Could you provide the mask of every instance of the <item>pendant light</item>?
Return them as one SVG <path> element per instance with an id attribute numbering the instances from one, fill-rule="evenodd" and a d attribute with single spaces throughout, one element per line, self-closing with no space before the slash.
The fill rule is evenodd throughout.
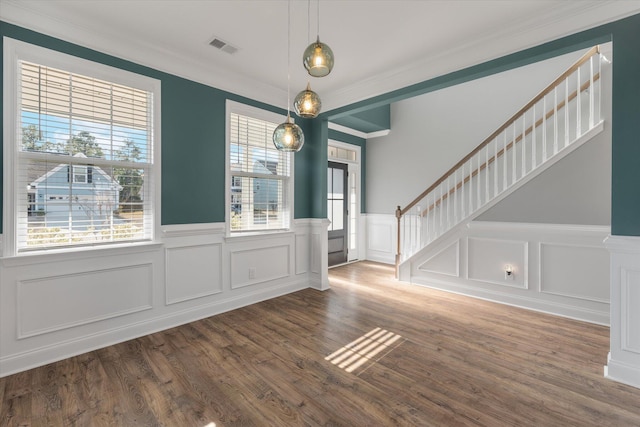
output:
<path id="1" fill-rule="evenodd" d="M 273 134 L 273 141 L 275 146 L 279 151 L 292 152 L 298 152 L 304 144 L 304 135 L 302 129 L 297 125 L 291 121 L 289 108 L 290 104 L 290 18 L 291 0 L 288 0 L 288 20 L 287 25 L 288 29 L 287 72 L 287 117 L 285 122 L 277 126 Z"/>
<path id="2" fill-rule="evenodd" d="M 300 92 L 294 99 L 294 111 L 300 116 L 304 118 L 313 118 L 317 117 L 321 109 L 321 100 L 317 93 L 311 90 L 309 82 L 306 89 Z"/>
<path id="3" fill-rule="evenodd" d="M 319 38 L 319 0 L 317 0 L 317 9 L 318 33 L 316 42 L 311 43 L 305 50 L 303 54 L 303 65 L 311 76 L 316 77 L 324 77 L 330 73 L 334 65 L 334 58 L 333 53 L 329 46 L 321 42 Z"/>
<path id="4" fill-rule="evenodd" d="M 310 83 L 308 83 L 306 89 L 298 93 L 294 100 L 294 110 L 300 117 L 307 118 L 313 118 L 317 117 L 321 109 L 321 101 L 319 95 L 315 92 L 311 90 Z M 308 40 L 309 42 L 310 22 L 310 0 L 308 0 Z"/>

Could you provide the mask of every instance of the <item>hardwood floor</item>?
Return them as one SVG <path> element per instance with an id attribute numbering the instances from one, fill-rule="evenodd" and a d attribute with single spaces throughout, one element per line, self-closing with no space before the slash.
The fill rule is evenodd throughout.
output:
<path id="1" fill-rule="evenodd" d="M 607 328 L 396 282 L 390 266 L 365 262 L 330 269 L 331 291 L 305 290 L 0 379 L 0 425 L 7 426 L 257 426 L 413 426 L 640 426 L 640 390 L 607 380 L 602 376 L 609 343 Z"/>

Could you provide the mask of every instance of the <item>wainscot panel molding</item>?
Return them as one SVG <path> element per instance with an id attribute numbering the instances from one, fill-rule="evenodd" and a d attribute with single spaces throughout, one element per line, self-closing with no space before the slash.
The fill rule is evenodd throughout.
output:
<path id="1" fill-rule="evenodd" d="M 151 243 L 121 245 L 117 247 L 87 248 L 80 251 L 61 250 L 53 252 L 0 258 L 0 377 L 231 310 L 309 287 L 324 290 L 329 288 L 327 273 L 327 228 L 329 221 L 325 219 L 298 219 L 289 232 L 237 236 L 227 236 L 224 223 L 171 225 L 160 227 L 158 241 Z"/>
<path id="2" fill-rule="evenodd" d="M 540 292 L 604 303 L 610 303 L 610 293 L 608 287 L 600 286 L 587 286 L 596 283 L 609 283 L 610 271 L 600 268 L 592 268 L 592 266 L 609 265 L 609 254 L 602 244 L 597 246 L 579 245 L 572 245 L 557 243 L 539 243 L 539 285 Z"/>
<path id="3" fill-rule="evenodd" d="M 166 305 L 172 304 L 216 294 L 222 292 L 222 243 L 203 243 L 182 246 L 166 247 L 165 254 L 166 280 Z"/>
<path id="4" fill-rule="evenodd" d="M 640 388 L 640 313 L 636 307 L 640 307 L 640 237 L 622 236 L 609 236 L 604 243 L 609 251 L 611 263 L 611 325 L 610 350 L 607 364 L 604 368 L 605 376 L 614 380 Z"/>
<path id="5" fill-rule="evenodd" d="M 311 246 L 311 237 L 310 233 L 311 229 L 311 223 L 307 220 L 294 220 L 295 230 L 295 241 L 294 248 L 296 265 L 295 263 L 295 274 L 298 275 L 309 273 L 310 267 L 311 254 L 310 250 Z"/>
<path id="6" fill-rule="evenodd" d="M 330 221 L 326 219 L 310 219 L 306 220 L 310 231 L 310 252 L 311 256 L 309 281 L 312 288 L 323 291 L 329 289 L 328 272 L 328 228 Z M 298 225 L 300 220 L 296 220 L 296 228 Z"/>
<path id="7" fill-rule="evenodd" d="M 508 223 L 474 221 L 467 225 L 463 224 L 436 241 L 430 246 L 400 266 L 401 279 L 413 283 L 530 309 L 605 325 L 610 324 L 609 283 L 609 261 L 603 241 L 609 234 L 609 227 L 550 224 Z M 437 259 L 439 265 L 460 265 L 458 278 L 449 271 L 425 268 L 432 259 Z M 504 273 L 508 264 L 513 270 L 512 276 Z M 458 241 L 459 251 L 452 250 Z"/>
<path id="8" fill-rule="evenodd" d="M 439 250 L 432 256 L 423 263 L 418 266 L 418 270 L 430 273 L 442 274 L 455 277 L 459 277 L 460 273 L 460 241 L 459 239 Z"/>
<path id="9" fill-rule="evenodd" d="M 395 215 L 379 214 L 366 214 L 366 259 L 369 260 L 389 264 L 395 264 L 397 230 L 397 221 Z"/>
<path id="10" fill-rule="evenodd" d="M 153 291 L 152 284 L 152 264 L 148 263 L 124 267 L 67 274 L 46 276 L 35 279 L 17 281 L 17 338 L 21 339 L 87 324 L 152 308 Z"/>
<path id="11" fill-rule="evenodd" d="M 523 289 L 528 289 L 528 271 L 529 267 L 528 242 L 524 241 L 478 237 L 467 237 L 466 247 L 467 251 L 466 259 L 467 263 L 466 267 L 467 279 L 478 282 Z M 511 266 L 512 274 L 508 276 L 504 273 L 507 266 Z"/>
<path id="12" fill-rule="evenodd" d="M 266 247 L 251 249 L 234 250 L 230 252 L 230 264 L 231 288 L 234 289 L 257 284 L 273 280 L 289 277 L 290 273 L 290 258 L 292 245 L 288 244 Z"/>

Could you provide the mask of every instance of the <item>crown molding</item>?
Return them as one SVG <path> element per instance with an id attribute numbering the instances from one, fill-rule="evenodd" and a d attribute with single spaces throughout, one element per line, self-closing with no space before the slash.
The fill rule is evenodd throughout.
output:
<path id="1" fill-rule="evenodd" d="M 418 61 L 399 67 L 395 67 L 377 75 L 340 89 L 323 94 L 324 111 L 329 111 L 392 92 L 440 76 L 508 55 L 576 33 L 640 13 L 640 1 L 636 0 L 624 2 L 607 0 L 596 1 L 566 2 L 560 5 L 556 5 L 545 14 L 514 22 L 509 26 L 481 35 L 465 44 L 456 46 L 441 46 L 439 51 L 424 57 Z"/>
<path id="2" fill-rule="evenodd" d="M 329 122 L 328 124 L 328 128 L 334 130 L 364 139 L 368 140 L 369 139 L 385 136 L 390 133 L 390 129 L 387 129 L 379 131 L 367 133 L 351 128 L 341 125 L 335 123 Z"/>
<path id="3" fill-rule="evenodd" d="M 440 45 L 438 51 L 425 55 L 413 63 L 389 67 L 388 70 L 337 89 L 323 91 L 323 110 L 328 111 L 391 92 L 439 76 L 526 49 L 555 39 L 629 16 L 640 12 L 640 1 L 589 0 L 589 1 L 556 2 L 548 8 L 548 12 L 513 21 L 508 25 L 493 29 L 460 45 Z M 260 81 L 243 74 L 226 70 L 211 63 L 188 57 L 155 44 L 132 38 L 116 32 L 100 32 L 79 20 L 56 17 L 32 5 L 39 2 L 25 2 L 18 0 L 2 0 L 1 20 L 164 72 L 168 73 L 268 104 L 282 106 L 287 104 L 286 90 Z"/>
<path id="4" fill-rule="evenodd" d="M 204 64 L 154 44 L 125 37 L 119 34 L 109 34 L 99 33 L 90 27 L 79 23 L 56 18 L 17 0 L 2 0 L 1 20 L 19 26 L 121 59 L 193 81 L 254 100 L 274 105 L 287 105 L 287 91 L 237 73 L 225 70 L 210 63 Z"/>

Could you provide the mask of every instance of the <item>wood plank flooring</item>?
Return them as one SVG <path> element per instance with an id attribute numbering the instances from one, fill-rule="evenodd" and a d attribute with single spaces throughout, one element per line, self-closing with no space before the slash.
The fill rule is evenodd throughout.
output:
<path id="1" fill-rule="evenodd" d="M 607 328 L 396 282 L 390 265 L 362 262 L 330 270 L 331 291 L 321 292 L 309 289 L 0 379 L 0 425 L 8 426 L 393 426 L 640 426 L 640 390 L 604 379 L 603 374 L 609 343 Z"/>

